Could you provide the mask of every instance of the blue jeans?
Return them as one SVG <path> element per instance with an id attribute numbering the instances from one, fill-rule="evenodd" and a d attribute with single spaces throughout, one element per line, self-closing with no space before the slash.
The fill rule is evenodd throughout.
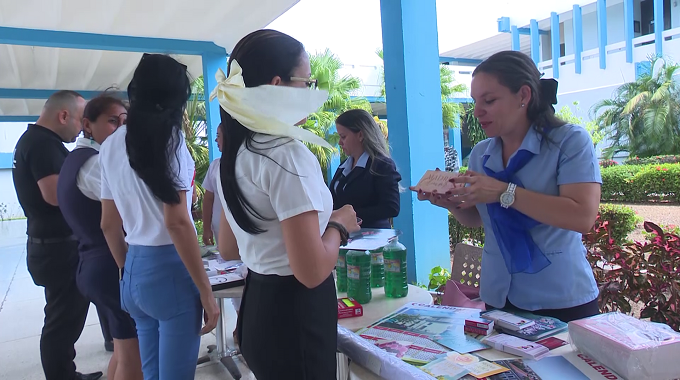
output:
<path id="1" fill-rule="evenodd" d="M 199 293 L 173 245 L 155 247 L 130 245 L 126 259 L 125 268 L 120 286 L 121 307 L 130 314 L 135 321 L 138 334 L 144 380 L 186 380 L 194 378 L 200 342 L 200 335 L 202 312 Z"/>

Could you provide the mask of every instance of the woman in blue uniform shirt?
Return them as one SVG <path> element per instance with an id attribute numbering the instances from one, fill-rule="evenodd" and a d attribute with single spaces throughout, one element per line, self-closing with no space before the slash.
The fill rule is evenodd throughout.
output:
<path id="1" fill-rule="evenodd" d="M 491 308 L 514 308 L 569 321 L 594 315 L 599 312 L 597 303 L 598 291 L 581 239 L 592 227 L 597 216 L 601 187 L 599 164 L 591 138 L 583 127 L 568 124 L 555 117 L 553 106 L 556 102 L 557 82 L 551 79 L 543 79 L 532 60 L 521 52 L 505 51 L 493 55 L 478 66 L 473 73 L 471 94 L 476 103 L 475 115 L 489 138 L 476 145 L 469 156 L 469 172 L 453 181 L 464 185 L 447 194 L 419 194 L 419 200 L 429 199 L 433 204 L 449 209 L 459 222 L 469 227 L 484 226 L 486 236 L 483 254 L 480 293 L 482 300 Z"/>

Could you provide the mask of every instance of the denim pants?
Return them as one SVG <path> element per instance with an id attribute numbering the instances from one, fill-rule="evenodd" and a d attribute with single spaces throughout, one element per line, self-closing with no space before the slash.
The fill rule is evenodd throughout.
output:
<path id="1" fill-rule="evenodd" d="M 135 321 L 138 334 L 144 380 L 188 380 L 194 378 L 199 350 L 202 309 L 198 290 L 173 245 L 155 247 L 130 245 L 126 260 L 120 287 L 121 307 L 130 314 Z"/>

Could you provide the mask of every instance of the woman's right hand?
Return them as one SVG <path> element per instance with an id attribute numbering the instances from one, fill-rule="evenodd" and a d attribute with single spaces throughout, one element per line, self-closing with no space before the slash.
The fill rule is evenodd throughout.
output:
<path id="1" fill-rule="evenodd" d="M 215 299 L 211 291 L 205 292 L 200 295 L 200 298 L 203 309 L 204 319 L 204 325 L 199 334 L 204 335 L 215 329 L 218 322 L 219 314 L 219 310 Z"/>
<path id="2" fill-rule="evenodd" d="M 330 220 L 338 223 L 345 227 L 346 230 L 350 233 L 355 232 L 360 230 L 360 226 L 354 210 L 353 206 L 349 205 L 346 205 L 341 208 L 332 212 Z"/>

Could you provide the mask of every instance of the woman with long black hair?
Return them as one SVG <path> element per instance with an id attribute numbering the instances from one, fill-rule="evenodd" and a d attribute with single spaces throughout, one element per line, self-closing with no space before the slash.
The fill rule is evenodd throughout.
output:
<path id="1" fill-rule="evenodd" d="M 191 216 L 191 203 L 187 193 L 192 191 L 193 161 L 188 151 L 181 130 L 182 117 L 191 89 L 186 67 L 168 56 L 145 54 L 136 69 L 128 90 L 130 105 L 126 126 L 122 126 L 106 140 L 100 151 L 102 210 L 101 225 L 111 251 L 119 264 L 124 263 L 120 290 L 122 308 L 130 313 L 136 323 L 145 380 L 193 379 L 201 336 L 215 328 L 219 313 L 208 278 L 203 267 L 195 229 Z M 205 326 L 201 331 L 201 316 L 203 310 Z"/>
<path id="2" fill-rule="evenodd" d="M 300 140 L 330 147 L 323 139 L 294 125 L 321 106 L 327 98 L 327 92 L 307 89 L 314 86 L 308 56 L 300 42 L 285 34 L 271 30 L 259 30 L 243 38 L 235 47 L 229 59 L 229 75 L 226 79 L 218 72 L 219 84 L 213 93 L 220 101 L 224 141 L 217 192 L 225 210 L 220 225 L 219 248 L 224 257 L 241 257 L 249 270 L 240 311 L 237 332 L 243 356 L 257 379 L 334 379 L 336 375 L 337 325 L 337 300 L 332 271 L 337 260 L 339 246 L 348 238 L 348 233 L 359 229 L 354 209 L 349 205 L 333 212 L 332 196 L 326 185 L 317 159 Z"/>

